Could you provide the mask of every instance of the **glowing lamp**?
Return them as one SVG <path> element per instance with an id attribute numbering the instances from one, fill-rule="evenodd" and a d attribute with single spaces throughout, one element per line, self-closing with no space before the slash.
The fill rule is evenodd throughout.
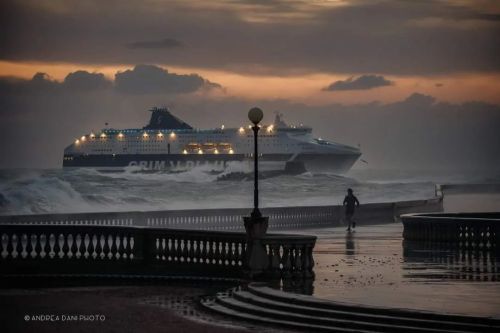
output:
<path id="1" fill-rule="evenodd" d="M 200 148 L 198 151 L 198 154 L 203 154 L 203 152 Z"/>
<path id="2" fill-rule="evenodd" d="M 230 149 L 229 152 L 229 154 L 234 154 L 234 150 L 232 149 Z"/>

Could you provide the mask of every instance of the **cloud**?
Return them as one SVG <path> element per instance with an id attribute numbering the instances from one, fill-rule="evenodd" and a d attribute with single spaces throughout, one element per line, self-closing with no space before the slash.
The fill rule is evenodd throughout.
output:
<path id="1" fill-rule="evenodd" d="M 203 88 L 222 88 L 219 84 L 213 83 L 196 74 L 182 75 L 171 73 L 167 70 L 157 66 L 151 65 L 137 65 L 131 70 L 127 70 L 123 72 L 118 72 L 115 76 L 115 86 L 117 90 L 123 93 L 136 94 L 153 94 L 164 93 L 168 94 L 177 93 L 191 93 Z"/>
<path id="2" fill-rule="evenodd" d="M 388 80 L 382 76 L 374 75 L 363 75 L 356 78 L 352 77 L 345 80 L 340 80 L 334 82 L 321 90 L 326 91 L 334 91 L 357 90 L 364 90 L 391 85 L 395 84 L 392 81 Z"/>
<path id="3" fill-rule="evenodd" d="M 402 101 L 388 104 L 388 109 L 394 110 L 405 111 L 431 111 L 436 103 L 436 98 L 432 96 L 419 93 L 415 92 Z"/>
<path id="4" fill-rule="evenodd" d="M 64 92 L 76 93 L 98 91 L 114 91 L 127 94 L 155 94 L 161 96 L 176 94 L 185 94 L 216 89 L 225 90 L 220 84 L 210 81 L 197 74 L 182 75 L 168 72 L 168 70 L 152 65 L 137 65 L 132 69 L 116 73 L 114 81 L 109 80 L 101 73 L 92 73 L 82 70 L 78 70 L 68 74 L 62 82 L 55 81 L 46 73 L 37 73 L 29 80 L 12 77 L 0 77 L 0 89 L 3 93 L 29 95 L 29 94 L 60 93 Z"/>
<path id="5" fill-rule="evenodd" d="M 42 61 L 99 64 L 126 64 L 149 63 L 199 68 L 214 68 L 249 73 L 259 68 L 268 73 L 289 73 L 293 71 L 361 74 L 378 73 L 386 75 L 417 75 L 470 72 L 491 72 L 500 70 L 499 53 L 500 22 L 497 14 L 491 14 L 479 4 L 464 2 L 452 6 L 446 1 L 356 1 L 326 2 L 319 6 L 316 1 L 273 1 L 271 6 L 232 1 L 178 1 L 166 3 L 161 1 L 122 2 L 90 0 L 84 2 L 71 0 L 54 4 L 50 0 L 28 1 L 0 1 L 0 30 L 8 32 L 0 35 L 0 59 L 12 61 Z M 437 23 L 429 26 L 413 24 L 435 18 Z M 149 40 L 146 36 L 168 36 L 162 39 L 154 37 Z M 135 48 L 134 52 L 124 49 L 124 45 Z M 178 47 L 176 41 L 191 47 Z M 273 10 L 281 6 L 287 6 L 286 10 Z"/>
<path id="6" fill-rule="evenodd" d="M 153 41 L 139 41 L 127 44 L 126 46 L 131 49 L 167 49 L 178 48 L 183 46 L 185 45 L 181 42 L 175 39 L 169 38 L 165 38 L 165 39 Z"/>
<path id="7" fill-rule="evenodd" d="M 68 74 L 64 80 L 63 85 L 67 88 L 71 90 L 88 90 L 105 89 L 111 87 L 112 82 L 106 79 L 102 73 L 90 73 L 86 71 L 81 70 Z"/>

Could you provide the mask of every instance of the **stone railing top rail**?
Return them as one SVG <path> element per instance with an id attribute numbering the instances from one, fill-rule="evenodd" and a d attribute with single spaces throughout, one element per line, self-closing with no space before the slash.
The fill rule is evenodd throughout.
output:
<path id="1" fill-rule="evenodd" d="M 69 213 L 23 214 L 25 215 L 0 215 L 0 223 L 5 224 L 13 221 L 30 220 L 35 220 L 39 221 L 48 220 L 78 220 L 106 218 L 108 219 L 117 218 L 132 218 L 146 215 L 152 217 L 159 215 L 164 216 L 178 217 L 187 216 L 207 216 L 230 215 L 238 215 L 242 216 L 251 212 L 252 208 L 216 208 L 212 209 L 169 210 L 143 211 L 129 211 L 107 212 L 91 212 Z M 286 212 L 290 213 L 295 212 L 300 212 L 305 213 L 309 212 L 328 211 L 342 207 L 342 205 L 326 205 L 322 206 L 294 206 L 272 207 L 262 208 L 261 211 L 267 215 L 278 213 Z M 372 203 L 362 204 L 361 209 L 385 208 L 393 205 L 402 206 L 409 206 L 422 203 L 436 201 L 441 198 L 428 198 L 430 199 L 409 200 L 394 202 Z"/>
<path id="2" fill-rule="evenodd" d="M 400 217 L 404 220 L 416 220 L 423 221 L 421 220 L 438 221 L 446 222 L 463 221 L 479 221 L 500 222 L 500 212 L 481 212 L 477 213 L 422 213 L 404 214 Z"/>
<path id="3" fill-rule="evenodd" d="M 181 235 L 185 234 L 192 238 L 201 237 L 209 237 L 231 239 L 246 240 L 246 234 L 241 232 L 221 231 L 212 231 L 204 230 L 156 228 L 141 226 L 104 226 L 82 225 L 36 225 L 14 224 L 1 224 L 0 229 L 13 229 L 22 231 L 24 230 L 35 233 L 41 230 L 46 230 L 49 232 L 60 230 L 75 231 L 93 231 L 98 230 L 102 233 L 108 231 L 111 233 L 116 233 L 121 231 L 138 232 L 142 230 L 152 234 L 156 232 L 163 234 Z M 262 238 L 271 241 L 316 241 L 316 236 L 309 235 L 287 234 L 280 234 L 268 233 Z"/>

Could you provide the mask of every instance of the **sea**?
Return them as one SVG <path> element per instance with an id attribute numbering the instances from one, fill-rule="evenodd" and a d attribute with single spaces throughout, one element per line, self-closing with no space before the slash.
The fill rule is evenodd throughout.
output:
<path id="1" fill-rule="evenodd" d="M 0 215 L 118 211 L 199 209 L 218 208 L 244 208 L 253 206 L 253 182 L 251 176 L 241 179 L 223 176 L 252 171 L 246 169 L 247 165 L 230 164 L 223 174 L 214 174 L 202 167 L 179 173 L 143 173 L 128 169 L 123 172 L 102 172 L 92 169 L 0 169 Z M 341 203 L 348 188 L 352 188 L 361 203 L 387 202 L 430 198 L 435 195 L 435 185 L 446 183 L 458 184 L 469 183 L 500 183 L 500 172 L 482 172 L 411 170 L 353 169 L 345 175 L 337 175 L 333 173 L 306 173 L 299 175 L 281 175 L 260 180 L 260 207 L 267 207 L 336 205 Z"/>

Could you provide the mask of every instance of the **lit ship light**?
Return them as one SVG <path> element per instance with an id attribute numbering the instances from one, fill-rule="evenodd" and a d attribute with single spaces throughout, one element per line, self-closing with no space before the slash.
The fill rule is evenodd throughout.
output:
<path id="1" fill-rule="evenodd" d="M 214 151 L 214 154 L 219 154 L 219 152 L 216 148 Z"/>
<path id="2" fill-rule="evenodd" d="M 176 136 L 175 132 L 171 132 L 170 134 L 170 138 L 173 139 L 177 138 L 176 137 Z"/>
<path id="3" fill-rule="evenodd" d="M 187 150 L 185 148 L 182 153 L 184 154 L 188 154 Z"/>
<path id="4" fill-rule="evenodd" d="M 162 139 L 164 135 L 162 135 L 164 134 L 160 132 L 157 134 L 158 138 Z"/>
<path id="5" fill-rule="evenodd" d="M 267 128 L 267 132 L 270 133 L 273 131 L 274 125 L 269 125 Z"/>
<path id="6" fill-rule="evenodd" d="M 80 140 L 83 142 L 87 139 L 86 138 L 85 136 L 82 136 Z"/>
<path id="7" fill-rule="evenodd" d="M 120 132 L 118 135 L 119 140 L 120 139 L 123 139 L 124 135 L 124 134 Z"/>
<path id="8" fill-rule="evenodd" d="M 229 152 L 229 154 L 234 154 L 234 150 L 232 149 L 230 149 Z"/>
<path id="9" fill-rule="evenodd" d="M 198 151 L 198 154 L 203 154 L 203 152 L 200 148 Z"/>
<path id="10" fill-rule="evenodd" d="M 101 133 L 100 136 L 102 139 L 106 138 L 106 134 L 105 133 Z"/>
<path id="11" fill-rule="evenodd" d="M 91 133 L 90 136 L 91 139 L 94 139 L 95 138 L 95 134 L 93 133 Z"/>
<path id="12" fill-rule="evenodd" d="M 242 134 L 246 133 L 245 132 L 245 129 L 242 127 L 239 128 L 239 133 Z"/>
<path id="13" fill-rule="evenodd" d="M 224 130 L 224 127 L 226 126 L 222 125 L 221 128 L 221 130 Z"/>
<path id="14" fill-rule="evenodd" d="M 144 139 L 147 139 L 149 136 L 147 132 L 144 132 L 142 135 Z"/>
<path id="15" fill-rule="evenodd" d="M 79 141 L 81 140 L 77 139 L 76 138 L 75 145 L 77 145 L 81 142 Z"/>

